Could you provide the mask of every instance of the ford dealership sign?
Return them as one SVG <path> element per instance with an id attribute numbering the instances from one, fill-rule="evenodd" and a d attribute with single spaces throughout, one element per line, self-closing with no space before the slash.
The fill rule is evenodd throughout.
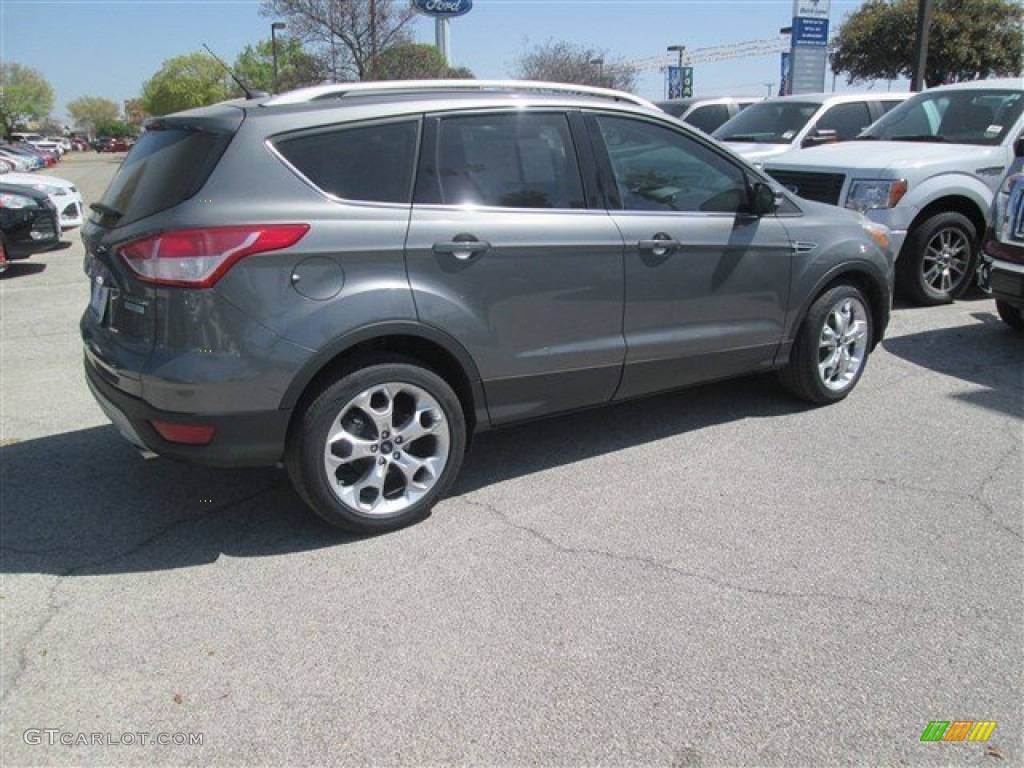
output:
<path id="1" fill-rule="evenodd" d="M 471 10 L 473 5 L 472 0 L 412 0 L 413 8 L 417 11 L 424 14 L 437 17 L 454 17 L 463 15 L 467 13 Z"/>

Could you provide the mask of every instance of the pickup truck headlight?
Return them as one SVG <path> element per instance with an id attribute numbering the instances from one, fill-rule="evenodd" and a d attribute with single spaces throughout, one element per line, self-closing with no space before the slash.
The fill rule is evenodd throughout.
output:
<path id="1" fill-rule="evenodd" d="M 845 206 L 862 213 L 872 209 L 886 209 L 894 207 L 906 193 L 908 188 L 907 180 L 852 180 L 847 196 Z"/>

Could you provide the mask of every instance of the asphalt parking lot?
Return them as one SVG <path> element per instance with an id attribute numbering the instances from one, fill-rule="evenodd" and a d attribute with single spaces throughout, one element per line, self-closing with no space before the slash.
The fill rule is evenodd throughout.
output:
<path id="1" fill-rule="evenodd" d="M 16 264 L 0 280 L 2 462 L 1 466 L 2 765 L 650 765 L 654 766 L 1021 765 L 1024 760 L 1024 546 L 1023 542 L 1024 340 L 1001 325 L 988 298 L 928 309 L 897 306 L 889 333 L 851 398 L 820 410 L 791 400 L 766 377 L 713 385 L 489 434 L 478 439 L 453 492 L 422 525 L 367 539 L 337 533 L 306 511 L 279 470 L 210 470 L 138 457 L 102 415 L 84 385 L 76 323 L 89 298 L 77 231 L 66 247 Z M 121 158 L 90 153 L 69 158 L 57 171 L 96 201 Z M 996 721 L 986 742 L 921 742 L 929 721 Z"/>

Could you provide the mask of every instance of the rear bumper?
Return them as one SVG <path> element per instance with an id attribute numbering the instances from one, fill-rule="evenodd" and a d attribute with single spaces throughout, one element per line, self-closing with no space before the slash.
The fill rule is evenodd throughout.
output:
<path id="1" fill-rule="evenodd" d="M 291 410 L 250 413 L 210 414 L 193 414 L 163 411 L 153 407 L 140 398 L 128 394 L 106 381 L 86 357 L 85 364 L 86 380 L 99 405 L 126 439 L 142 451 L 204 465 L 226 467 L 273 466 L 282 460 Z M 215 436 L 208 445 L 186 445 L 165 441 L 150 424 L 153 420 L 183 424 L 211 424 L 216 426 Z"/>

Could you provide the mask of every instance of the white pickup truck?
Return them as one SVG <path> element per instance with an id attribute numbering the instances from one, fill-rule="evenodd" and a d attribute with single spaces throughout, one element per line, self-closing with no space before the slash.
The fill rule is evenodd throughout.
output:
<path id="1" fill-rule="evenodd" d="M 785 187 L 801 197 L 861 211 L 871 219 L 889 227 L 897 261 L 897 285 L 903 295 L 919 304 L 931 305 L 950 301 L 972 284 L 986 216 L 1004 173 L 1014 160 L 1024 154 L 1024 78 L 1009 78 L 968 82 L 931 89 L 915 95 L 882 117 L 853 141 L 792 152 L 765 160 L 765 171 Z"/>

